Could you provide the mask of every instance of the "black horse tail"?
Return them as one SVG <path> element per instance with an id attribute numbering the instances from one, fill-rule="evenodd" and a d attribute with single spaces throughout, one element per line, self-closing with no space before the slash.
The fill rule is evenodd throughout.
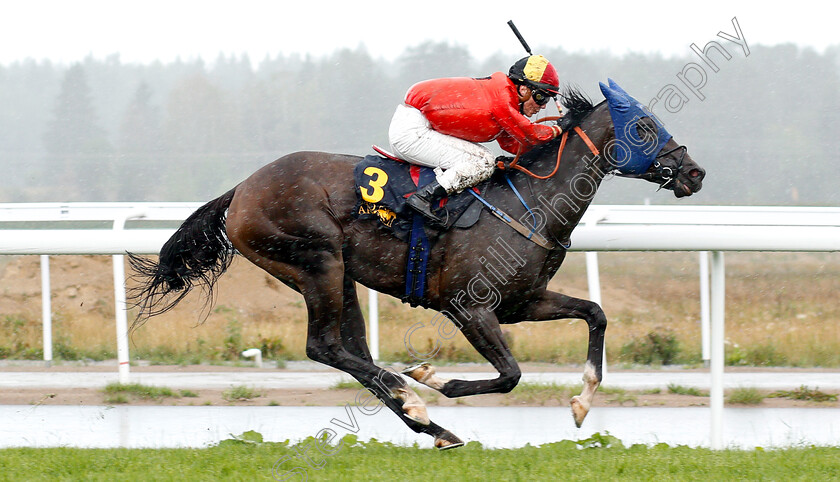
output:
<path id="1" fill-rule="evenodd" d="M 143 324 L 148 318 L 168 311 L 176 305 L 197 285 L 204 288 L 206 296 L 205 317 L 214 300 L 213 289 L 218 279 L 229 267 L 234 257 L 234 250 L 225 233 L 225 225 L 227 210 L 231 203 L 235 192 L 235 188 L 220 197 L 205 204 L 191 214 L 162 247 L 157 261 L 128 253 L 130 266 L 136 273 L 130 278 L 139 284 L 128 291 L 129 306 L 139 308 L 139 312 L 132 325 L 132 331 Z"/>

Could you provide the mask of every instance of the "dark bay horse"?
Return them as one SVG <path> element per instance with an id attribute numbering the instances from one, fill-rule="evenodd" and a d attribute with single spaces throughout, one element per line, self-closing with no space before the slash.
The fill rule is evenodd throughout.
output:
<path id="1" fill-rule="evenodd" d="M 352 172 L 360 157 L 318 152 L 296 152 L 263 167 L 233 189 L 196 210 L 162 247 L 158 262 L 131 255 L 131 263 L 141 284 L 130 296 L 140 309 L 133 330 L 149 317 L 172 308 L 195 286 L 203 286 L 211 299 L 213 285 L 230 264 L 235 251 L 304 296 L 308 314 L 307 355 L 314 360 L 339 369 L 353 376 L 415 431 L 432 435 L 439 449 L 462 445 L 460 438 L 429 420 L 424 403 L 399 374 L 375 366 L 367 345 L 364 320 L 356 293 L 356 282 L 399 299 L 405 292 L 407 245 L 377 228 L 377 221 L 356 219 L 351 213 L 356 203 Z M 568 89 L 562 96 L 571 124 L 578 125 L 601 155 L 594 155 L 580 135 L 569 134 L 556 174 L 546 179 L 532 178 L 521 172 L 511 170 L 510 179 L 540 218 L 539 232 L 554 243 L 552 250 L 541 247 L 517 233 L 485 211 L 470 230 L 452 229 L 432 237 L 427 276 L 427 294 L 421 306 L 443 313 L 461 332 L 472 346 L 492 364 L 500 376 L 487 380 L 445 380 L 435 375 L 433 366 L 423 363 L 402 372 L 450 397 L 511 391 L 522 374 L 502 335 L 500 324 L 573 318 L 586 320 L 590 331 L 583 392 L 571 400 L 575 422 L 580 427 L 601 381 L 602 351 L 607 320 L 598 304 L 547 290 L 547 286 L 567 255 L 564 247 L 606 174 L 617 171 L 610 155 L 610 142 L 616 139 L 607 102 L 595 106 L 576 90 Z M 629 175 L 662 185 L 682 198 L 700 190 L 705 173 L 671 137 L 646 172 Z M 548 174 L 554 169 L 560 143 L 559 138 L 527 153 L 519 163 L 537 174 Z M 489 190 L 486 200 L 517 219 L 531 219 L 510 188 Z M 636 127 L 640 136 L 654 131 L 650 118 L 643 118 Z"/>

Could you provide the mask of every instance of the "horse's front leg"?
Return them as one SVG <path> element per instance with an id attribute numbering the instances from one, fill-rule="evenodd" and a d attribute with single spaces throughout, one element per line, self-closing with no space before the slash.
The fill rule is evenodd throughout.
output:
<path id="1" fill-rule="evenodd" d="M 449 380 L 438 377 L 430 364 L 425 363 L 407 368 L 403 373 L 451 398 L 472 395 L 488 393 L 508 393 L 517 385 L 521 375 L 520 369 L 504 339 L 496 314 L 481 308 L 470 311 L 469 319 L 460 319 L 459 324 L 460 331 L 475 349 L 490 362 L 499 373 L 499 377 L 488 380 L 465 380 L 455 379 Z"/>
<path id="2" fill-rule="evenodd" d="M 581 394 L 572 398 L 570 402 L 576 426 L 580 427 L 590 408 L 596 391 L 602 380 L 603 349 L 607 319 L 602 309 L 597 303 L 564 295 L 546 290 L 538 301 L 528 306 L 520 319 L 512 322 L 525 321 L 540 321 L 573 318 L 583 319 L 587 322 L 589 329 L 589 338 L 588 353 L 583 375 L 584 386 Z"/>

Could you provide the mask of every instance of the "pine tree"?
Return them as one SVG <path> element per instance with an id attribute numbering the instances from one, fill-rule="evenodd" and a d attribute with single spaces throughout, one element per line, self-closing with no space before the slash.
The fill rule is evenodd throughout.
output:
<path id="1" fill-rule="evenodd" d="M 162 154 L 163 141 L 160 126 L 160 113 L 158 108 L 152 104 L 152 90 L 146 82 L 141 82 L 137 88 L 134 97 L 126 109 L 120 125 L 119 150 L 118 163 L 122 172 L 133 172 L 131 176 L 120 177 L 122 187 L 119 192 L 119 198 L 126 201 L 153 200 L 164 194 L 155 191 L 164 175 L 161 171 L 164 165 Z"/>
<path id="2" fill-rule="evenodd" d="M 56 193 L 57 198 L 63 200 L 103 200 L 110 197 L 106 190 L 110 180 L 112 169 L 110 155 L 112 149 L 103 130 L 98 126 L 96 114 L 93 108 L 92 93 L 88 85 L 83 66 L 76 64 L 67 70 L 53 111 L 54 115 L 45 134 L 44 141 L 48 154 L 47 166 L 49 172 L 62 187 L 61 191 Z"/>

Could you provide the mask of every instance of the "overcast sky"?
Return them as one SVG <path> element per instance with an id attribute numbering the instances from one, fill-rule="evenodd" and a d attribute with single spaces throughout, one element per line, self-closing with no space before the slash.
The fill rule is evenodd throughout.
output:
<path id="1" fill-rule="evenodd" d="M 373 56 L 393 59 L 407 47 L 427 40 L 447 41 L 468 47 L 474 57 L 483 58 L 497 52 L 518 56 L 524 53 L 505 23 L 512 18 L 536 52 L 540 46 L 561 46 L 569 51 L 659 52 L 667 56 L 690 54 L 689 44 L 706 45 L 720 31 L 735 35 L 731 20 L 736 16 L 748 45 L 790 43 L 822 49 L 840 43 L 836 22 L 839 9 L 833 2 L 799 1 L 785 4 L 784 8 L 768 6 L 774 2 L 748 2 L 704 0 L 694 2 L 650 1 L 630 2 L 547 0 L 541 2 L 426 0 L 408 2 L 386 1 L 253 1 L 175 0 L 109 1 L 81 0 L 63 1 L 11 0 L 0 3 L 0 65 L 32 57 L 70 64 L 91 55 L 98 60 L 115 53 L 127 64 L 202 58 L 210 63 L 220 54 L 248 54 L 255 64 L 267 55 L 298 53 L 327 54 L 341 47 L 357 48 L 362 43 Z"/>

